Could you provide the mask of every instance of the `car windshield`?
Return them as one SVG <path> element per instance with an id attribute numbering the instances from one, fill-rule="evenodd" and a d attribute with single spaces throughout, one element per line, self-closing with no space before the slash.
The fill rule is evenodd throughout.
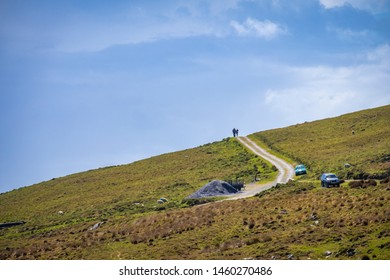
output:
<path id="1" fill-rule="evenodd" d="M 326 178 L 329 179 L 333 178 L 337 178 L 337 176 L 333 174 L 329 175 L 327 175 Z"/>

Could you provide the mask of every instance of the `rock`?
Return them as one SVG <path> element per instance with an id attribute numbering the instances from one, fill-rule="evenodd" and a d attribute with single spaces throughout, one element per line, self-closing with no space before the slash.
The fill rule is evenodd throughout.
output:
<path id="1" fill-rule="evenodd" d="M 91 230 L 95 230 L 101 226 L 104 222 L 99 222 L 97 223 L 90 228 L 88 229 Z"/>
<path id="2" fill-rule="evenodd" d="M 1 223 L 0 225 L 0 228 L 7 228 L 15 226 L 22 225 L 26 223 L 25 221 L 18 221 L 16 222 Z"/>
<path id="3" fill-rule="evenodd" d="M 290 254 L 286 257 L 290 260 L 292 260 L 294 257 L 294 255 L 292 254 Z"/>
<path id="4" fill-rule="evenodd" d="M 313 213 L 310 217 L 311 220 L 315 221 L 319 219 L 316 213 Z"/>
<path id="5" fill-rule="evenodd" d="M 159 198 L 161 199 L 157 200 L 157 203 L 162 204 L 167 202 L 169 201 L 165 198 Z"/>
<path id="6" fill-rule="evenodd" d="M 347 253 L 347 256 L 354 256 L 356 252 L 355 253 L 355 249 L 348 249 L 346 253 Z"/>
<path id="7" fill-rule="evenodd" d="M 62 211 L 58 211 L 58 212 L 59 215 L 63 215 L 65 213 Z"/>
<path id="8" fill-rule="evenodd" d="M 327 257 L 333 254 L 332 253 L 331 251 L 326 251 L 325 253 L 325 257 L 326 255 Z"/>

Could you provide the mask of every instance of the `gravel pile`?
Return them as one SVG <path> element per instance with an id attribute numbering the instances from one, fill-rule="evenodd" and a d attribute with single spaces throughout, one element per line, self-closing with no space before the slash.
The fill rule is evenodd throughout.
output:
<path id="1" fill-rule="evenodd" d="M 228 183 L 224 181 L 218 180 L 214 180 L 204 186 L 196 192 L 187 197 L 188 199 L 192 199 L 205 197 L 222 196 L 230 195 L 239 192 L 233 186 Z"/>

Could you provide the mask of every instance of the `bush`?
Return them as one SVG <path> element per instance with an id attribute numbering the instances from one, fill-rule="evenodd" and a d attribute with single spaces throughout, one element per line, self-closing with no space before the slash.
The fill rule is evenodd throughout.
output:
<path id="1" fill-rule="evenodd" d="M 208 203 L 216 201 L 217 199 L 213 197 L 208 198 L 206 197 L 207 198 L 190 199 L 183 199 L 182 202 L 183 207 L 190 207 L 194 206 Z"/>
<path id="2" fill-rule="evenodd" d="M 362 180 L 358 180 L 360 181 L 353 181 L 349 182 L 349 184 L 348 185 L 352 188 L 362 188 L 364 184 L 364 181 Z"/>
<path id="3" fill-rule="evenodd" d="M 365 180 L 353 181 L 349 182 L 348 186 L 349 185 L 352 188 L 364 188 L 373 186 L 377 186 L 377 182 L 373 179 L 371 179 L 364 181 Z"/>
<path id="4" fill-rule="evenodd" d="M 388 177 L 380 181 L 381 184 L 388 184 L 390 180 L 390 177 Z"/>
<path id="5" fill-rule="evenodd" d="M 373 186 L 377 186 L 377 182 L 373 179 L 368 179 L 370 180 L 365 181 L 363 186 L 366 187 Z"/>

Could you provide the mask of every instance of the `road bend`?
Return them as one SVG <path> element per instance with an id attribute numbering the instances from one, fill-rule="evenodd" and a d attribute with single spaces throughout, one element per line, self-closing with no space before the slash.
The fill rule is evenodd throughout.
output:
<path id="1" fill-rule="evenodd" d="M 252 183 L 246 184 L 245 190 L 228 199 L 236 199 L 248 197 L 252 196 L 262 191 L 264 191 L 273 187 L 278 183 L 286 183 L 293 178 L 295 172 L 293 166 L 282 159 L 275 156 L 271 154 L 264 149 L 260 147 L 254 142 L 245 136 L 241 136 L 237 138 L 239 142 L 250 150 L 257 155 L 261 157 L 266 160 L 272 164 L 277 168 L 279 173 L 277 177 L 273 182 L 265 183 L 266 184 Z"/>

